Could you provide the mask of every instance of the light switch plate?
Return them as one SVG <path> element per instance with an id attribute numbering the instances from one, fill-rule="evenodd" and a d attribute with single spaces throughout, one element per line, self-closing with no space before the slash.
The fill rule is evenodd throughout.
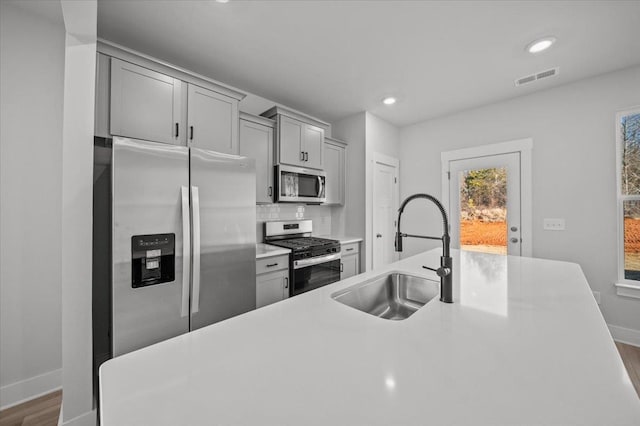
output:
<path id="1" fill-rule="evenodd" d="M 563 218 L 546 218 L 544 219 L 543 228 L 545 230 L 560 231 L 564 231 L 565 229 L 565 219 Z"/>

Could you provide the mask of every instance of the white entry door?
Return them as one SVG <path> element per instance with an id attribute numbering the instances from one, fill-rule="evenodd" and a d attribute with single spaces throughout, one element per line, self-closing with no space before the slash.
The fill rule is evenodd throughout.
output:
<path id="1" fill-rule="evenodd" d="M 378 154 L 374 155 L 373 206 L 372 230 L 373 264 L 374 269 L 398 260 L 399 256 L 395 251 L 394 245 L 395 223 L 399 206 L 398 175 L 399 161 L 393 158 Z"/>
<path id="2" fill-rule="evenodd" d="M 521 187 L 520 152 L 508 153 L 449 161 L 449 207 L 451 227 L 452 247 L 473 251 L 501 254 L 522 255 L 521 206 Z"/>

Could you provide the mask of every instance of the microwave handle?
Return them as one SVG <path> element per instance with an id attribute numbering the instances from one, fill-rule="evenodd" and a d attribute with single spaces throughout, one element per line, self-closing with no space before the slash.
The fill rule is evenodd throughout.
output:
<path id="1" fill-rule="evenodd" d="M 322 194 L 323 190 L 323 185 L 322 178 L 321 176 L 317 176 L 317 195 L 319 198 Z"/>

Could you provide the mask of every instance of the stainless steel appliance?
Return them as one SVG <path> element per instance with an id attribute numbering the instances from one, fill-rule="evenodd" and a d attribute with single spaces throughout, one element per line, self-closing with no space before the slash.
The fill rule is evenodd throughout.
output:
<path id="1" fill-rule="evenodd" d="M 276 165 L 276 193 L 278 202 L 292 202 L 312 204 L 319 204 L 326 201 L 325 189 L 326 185 L 326 175 L 324 171 L 303 168 L 284 165 Z"/>
<path id="2" fill-rule="evenodd" d="M 265 222 L 264 228 L 265 242 L 274 245 L 290 249 L 292 251 L 290 255 L 290 296 L 294 296 L 323 286 L 340 280 L 341 264 L 340 241 L 315 237 L 311 237 L 312 229 L 312 220 L 302 220 L 300 221 L 279 221 Z"/>
<path id="3" fill-rule="evenodd" d="M 254 309 L 256 296 L 255 277 L 256 273 L 255 248 L 256 239 L 255 176 L 254 160 L 246 158 L 196 149 L 123 138 L 114 138 L 112 153 L 112 299 L 111 327 L 112 356 L 117 356 L 172 337 Z"/>

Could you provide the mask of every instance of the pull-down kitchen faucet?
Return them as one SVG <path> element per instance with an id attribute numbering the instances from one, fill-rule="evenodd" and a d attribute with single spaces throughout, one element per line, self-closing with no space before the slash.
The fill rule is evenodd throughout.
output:
<path id="1" fill-rule="evenodd" d="M 405 199 L 398 210 L 397 229 L 395 241 L 395 250 L 401 253 L 403 249 L 402 242 L 402 238 L 406 237 L 441 240 L 443 247 L 443 253 L 441 257 L 440 267 L 436 269 L 425 266 L 423 268 L 434 271 L 440 278 L 440 301 L 447 303 L 453 303 L 452 290 L 452 259 L 450 255 L 450 244 L 449 227 L 447 214 L 443 206 L 436 198 L 428 194 L 414 194 Z M 406 205 L 413 200 L 418 198 L 425 198 L 433 202 L 438 208 L 442 215 L 444 232 L 442 237 L 438 237 L 401 233 L 401 217 Z"/>

